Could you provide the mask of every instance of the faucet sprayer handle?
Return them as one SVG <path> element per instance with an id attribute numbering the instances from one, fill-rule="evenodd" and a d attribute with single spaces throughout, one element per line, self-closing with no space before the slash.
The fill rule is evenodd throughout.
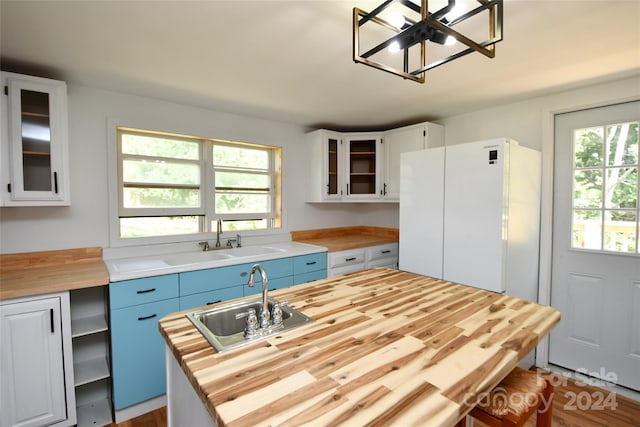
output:
<path id="1" fill-rule="evenodd" d="M 273 306 L 272 311 L 272 321 L 273 325 L 277 325 L 281 323 L 282 323 L 282 314 L 283 316 L 282 310 L 279 303 L 276 302 Z"/>

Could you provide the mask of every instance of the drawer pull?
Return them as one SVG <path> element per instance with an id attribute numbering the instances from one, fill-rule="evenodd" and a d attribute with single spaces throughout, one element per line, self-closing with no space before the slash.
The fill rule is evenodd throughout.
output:
<path id="1" fill-rule="evenodd" d="M 349 257 L 351 258 L 347 258 L 344 260 L 348 262 L 356 260 L 358 258 L 354 257 Z"/>
<path id="2" fill-rule="evenodd" d="M 313 262 L 306 262 L 306 265 L 313 265 L 317 263 L 316 261 L 311 261 Z"/>
<path id="3" fill-rule="evenodd" d="M 380 252 L 383 254 L 389 253 L 392 251 L 388 250 L 384 250 Z"/>
<path id="4" fill-rule="evenodd" d="M 207 302 L 206 305 L 210 305 L 222 302 L 222 300 L 216 300 L 218 301 Z"/>
<path id="5" fill-rule="evenodd" d="M 245 277 L 249 274 L 245 271 L 244 271 L 240 273 L 240 277 Z"/>
<path id="6" fill-rule="evenodd" d="M 142 294 L 152 292 L 156 290 L 156 288 L 150 288 L 152 289 L 141 290 L 137 291 L 137 294 Z"/>
<path id="7" fill-rule="evenodd" d="M 157 316 L 157 314 L 154 314 L 152 315 L 140 317 L 138 317 L 139 322 L 140 321 L 147 320 L 153 318 Z"/>

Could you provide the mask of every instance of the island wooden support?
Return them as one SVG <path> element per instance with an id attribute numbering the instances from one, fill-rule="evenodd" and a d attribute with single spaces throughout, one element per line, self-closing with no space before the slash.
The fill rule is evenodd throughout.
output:
<path id="1" fill-rule="evenodd" d="M 173 355 L 213 419 L 220 425 L 237 426 L 260 425 L 300 425 L 306 423 L 317 425 L 416 425 L 451 426 L 471 410 L 479 396 L 495 387 L 518 363 L 559 322 L 560 314 L 552 308 L 453 283 L 390 269 L 373 269 L 297 286 L 275 292 L 271 295 L 313 318 L 315 322 L 228 353 L 218 354 L 184 316 L 185 312 L 173 314 L 161 320 L 160 329 Z"/>

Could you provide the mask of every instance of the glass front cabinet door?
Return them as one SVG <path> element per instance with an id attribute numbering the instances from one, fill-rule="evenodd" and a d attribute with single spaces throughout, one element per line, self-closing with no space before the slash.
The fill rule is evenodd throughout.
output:
<path id="1" fill-rule="evenodd" d="M 346 190 L 343 174 L 345 170 L 344 163 L 344 147 L 342 134 L 322 129 L 307 133 L 305 137 L 308 143 L 306 154 L 307 160 L 308 176 L 306 198 L 306 202 L 317 202 L 340 201 L 343 197 Z"/>
<path id="2" fill-rule="evenodd" d="M 382 159 L 381 136 L 377 132 L 376 134 L 352 134 L 345 138 L 348 153 L 347 162 L 348 173 L 347 174 L 347 197 L 353 199 L 366 199 L 370 198 L 375 199 L 379 198 L 381 194 L 379 185 L 382 163 Z"/>
<path id="3" fill-rule="evenodd" d="M 2 104 L 2 179 L 2 201 L 5 206 L 42 206 L 69 205 L 67 129 L 67 103 L 66 84 L 60 81 L 8 73 L 1 73 L 4 92 Z"/>

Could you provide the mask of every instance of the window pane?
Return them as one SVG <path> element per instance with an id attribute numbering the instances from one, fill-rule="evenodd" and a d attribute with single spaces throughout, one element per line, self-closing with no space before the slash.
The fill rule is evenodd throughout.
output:
<path id="1" fill-rule="evenodd" d="M 268 175 L 243 173 L 225 172 L 215 172 L 215 182 L 216 187 L 250 188 L 255 189 L 259 189 L 268 191 L 270 187 L 270 178 Z"/>
<path id="2" fill-rule="evenodd" d="M 248 230 L 267 229 L 269 224 L 267 219 L 256 219 L 254 220 L 227 220 L 223 221 L 223 231 L 239 231 Z M 215 230 L 216 226 L 216 222 L 212 220 L 211 229 Z"/>
<path id="3" fill-rule="evenodd" d="M 598 208 L 602 207 L 602 185 L 603 187 L 602 173 L 602 169 L 590 169 L 588 170 L 578 170 L 574 171 L 574 182 L 573 186 L 574 190 L 574 199 L 573 206 L 577 208 L 586 208 L 584 207 Z"/>
<path id="4" fill-rule="evenodd" d="M 638 168 L 609 168 L 607 171 L 607 190 L 606 194 L 605 207 L 610 208 L 637 208 L 638 186 Z"/>
<path id="5" fill-rule="evenodd" d="M 572 225 L 572 248 L 593 249 L 601 250 L 601 229 L 602 215 L 601 211 L 591 210 L 574 210 Z"/>
<path id="6" fill-rule="evenodd" d="M 217 192 L 215 195 L 215 210 L 216 214 L 238 213 L 266 213 L 270 212 L 270 198 L 268 194 L 251 194 L 225 193 Z"/>
<path id="7" fill-rule="evenodd" d="M 177 216 L 173 217 L 150 217 L 120 218 L 120 235 L 124 238 L 185 234 L 199 233 L 199 216 Z"/>
<path id="8" fill-rule="evenodd" d="M 171 184 L 175 184 L 200 185 L 200 169 L 197 164 L 181 163 L 171 163 L 159 160 L 153 161 L 134 159 L 123 160 L 123 181 L 128 182 L 162 183 Z"/>
<path id="9" fill-rule="evenodd" d="M 230 167 L 269 170 L 269 151 L 262 149 L 258 149 L 243 147 L 235 147 L 224 145 L 214 145 L 213 151 L 214 163 L 215 167 Z"/>
<path id="10" fill-rule="evenodd" d="M 122 153 L 148 156 L 197 160 L 199 159 L 199 142 L 190 142 L 177 139 L 170 139 L 157 136 L 145 136 L 122 133 Z"/>
<path id="11" fill-rule="evenodd" d="M 629 253 L 636 253 L 637 243 L 636 238 L 637 234 L 637 214 L 633 211 L 605 211 L 604 250 Z"/>
<path id="12" fill-rule="evenodd" d="M 594 128 L 579 129 L 574 131 L 574 141 L 575 167 L 578 168 L 601 166 L 604 164 L 603 157 L 604 159 L 604 128 L 598 127 Z"/>
<path id="13" fill-rule="evenodd" d="M 638 164 L 638 122 L 627 123 L 607 126 L 608 140 L 607 147 L 608 165 L 613 166 L 630 165 L 634 165 Z"/>
<path id="14" fill-rule="evenodd" d="M 153 188 L 124 187 L 123 190 L 123 208 L 187 208 L 200 207 L 199 189 Z"/>

